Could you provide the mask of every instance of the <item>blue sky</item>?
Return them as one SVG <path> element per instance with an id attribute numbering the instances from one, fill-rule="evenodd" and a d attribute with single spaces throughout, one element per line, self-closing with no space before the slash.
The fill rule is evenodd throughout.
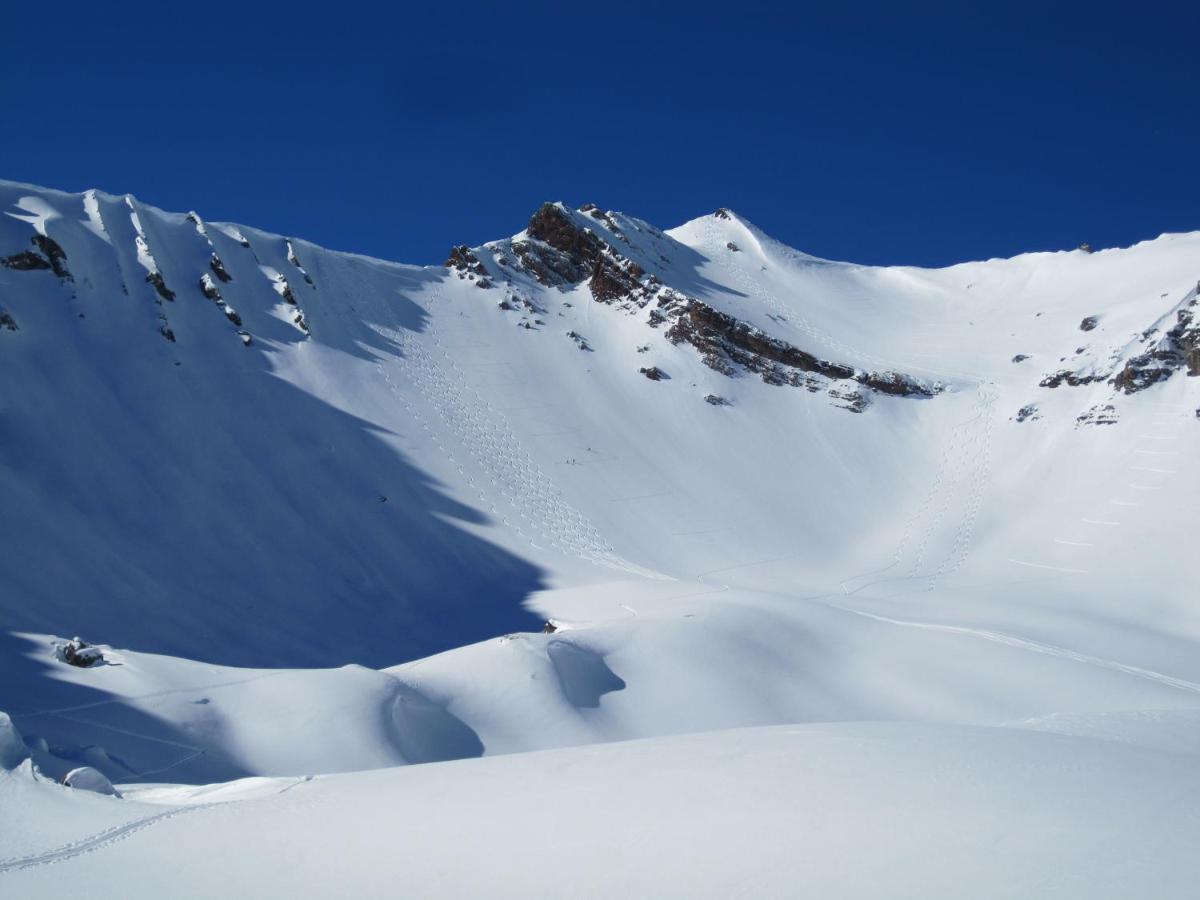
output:
<path id="1" fill-rule="evenodd" d="M 410 262 L 440 262 L 453 242 L 476 243 L 514 233 L 542 200 L 593 201 L 670 227 L 724 204 L 784 241 L 814 254 L 862 262 L 936 265 L 1038 249 L 1122 245 L 1162 233 L 1200 228 L 1200 14 L 1196 4 L 849 4 L 665 3 L 461 3 L 438 4 L 164 4 L 28 3 L 6 10 L 0 42 L 0 177 L 74 190 L 128 191 L 157 206 L 250 224 L 335 247 Z"/>

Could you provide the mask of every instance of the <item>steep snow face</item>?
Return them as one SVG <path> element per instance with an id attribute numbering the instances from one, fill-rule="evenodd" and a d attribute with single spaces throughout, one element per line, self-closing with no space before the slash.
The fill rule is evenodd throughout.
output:
<path id="1" fill-rule="evenodd" d="M 309 774 L 739 726 L 854 719 L 911 719 L 994 723 L 1048 716 L 1194 708 L 1200 695 L 1199 618 L 1188 582 L 1200 431 L 1192 330 L 1200 235 L 1171 235 L 1124 250 L 1038 254 L 932 270 L 866 267 L 817 259 L 782 246 L 727 209 L 667 231 L 621 213 L 548 204 L 513 238 L 453 250 L 445 267 L 418 268 L 373 260 L 92 191 L 78 196 L 3 182 L 0 196 L 0 497 L 1 699 L 39 766 L 57 777 L 86 764 L 121 782 Z M 56 657 L 55 634 L 99 641 L 104 662 L 80 669 Z"/>

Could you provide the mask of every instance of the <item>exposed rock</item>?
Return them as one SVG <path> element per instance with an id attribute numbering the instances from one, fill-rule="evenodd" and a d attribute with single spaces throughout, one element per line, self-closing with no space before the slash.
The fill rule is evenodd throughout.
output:
<path id="1" fill-rule="evenodd" d="M 547 634 L 551 634 L 555 633 L 559 630 L 558 627 L 554 621 L 547 619 L 542 628 L 542 633 Z"/>
<path id="2" fill-rule="evenodd" d="M 610 302 L 619 298 L 631 295 L 641 287 L 638 277 L 642 272 L 636 264 L 628 263 L 629 271 L 624 270 L 617 265 L 604 259 L 598 259 L 594 265 L 589 283 L 594 298 L 601 302 Z"/>
<path id="3" fill-rule="evenodd" d="M 159 332 L 167 341 L 172 343 L 176 342 L 176 336 L 172 329 L 165 324 L 160 326 Z"/>
<path id="4" fill-rule="evenodd" d="M 285 239 L 288 262 L 298 270 L 307 284 L 311 287 L 315 288 L 315 284 L 301 263 L 296 253 L 291 239 Z"/>
<path id="5" fill-rule="evenodd" d="M 1028 355 L 1018 353 L 1012 359 L 1013 364 L 1018 364 L 1030 358 Z"/>
<path id="6" fill-rule="evenodd" d="M 834 406 L 856 413 L 863 413 L 871 401 L 859 390 L 845 390 L 837 388 L 831 388 L 828 394 L 838 402 Z"/>
<path id="7" fill-rule="evenodd" d="M 57 657 L 72 666 L 83 668 L 91 667 L 105 660 L 99 648 L 93 647 L 78 637 L 76 637 L 70 641 L 57 647 L 56 652 Z"/>
<path id="8" fill-rule="evenodd" d="M 210 276 L 206 275 L 201 276 L 199 283 L 199 288 L 206 298 L 218 304 L 223 304 L 223 299 L 220 291 L 213 282 Z"/>
<path id="9" fill-rule="evenodd" d="M 656 280 L 643 280 L 646 271 L 637 263 L 624 257 L 615 247 L 578 222 L 575 216 L 556 204 L 546 203 L 534 214 L 526 229 L 526 239 L 514 241 L 511 246 L 519 265 L 543 285 L 565 287 L 587 280 L 594 299 L 605 304 L 626 300 L 638 306 L 645 305 L 660 285 Z M 592 205 L 580 210 L 601 221 L 620 238 L 624 239 L 613 220 Z"/>
<path id="10" fill-rule="evenodd" d="M 176 296 L 174 292 L 168 288 L 160 272 L 156 271 L 149 273 L 146 277 L 146 281 L 152 285 L 157 293 L 163 300 L 174 301 Z"/>
<path id="11" fill-rule="evenodd" d="M 0 329 L 3 329 L 11 331 L 18 331 L 18 326 L 16 321 L 11 314 L 0 307 Z"/>
<path id="12" fill-rule="evenodd" d="M 1087 332 L 1096 328 L 1099 321 L 1099 316 L 1086 316 L 1081 322 L 1079 326 L 1080 330 Z"/>
<path id="13" fill-rule="evenodd" d="M 309 325 L 305 316 L 303 313 L 298 311 L 292 321 L 297 327 L 307 335 L 310 331 Z"/>
<path id="14" fill-rule="evenodd" d="M 1106 376 L 1094 374 L 1082 374 L 1066 370 L 1060 371 L 1046 376 L 1039 382 L 1039 386 L 1046 388 L 1056 388 L 1065 383 L 1073 388 L 1104 380 Z"/>
<path id="15" fill-rule="evenodd" d="M 227 272 L 221 259 L 214 251 L 210 259 L 209 266 L 215 276 L 223 283 L 228 283 L 232 280 L 232 276 Z"/>
<path id="16" fill-rule="evenodd" d="M 0 259 L 0 264 L 10 269 L 21 271 L 48 270 L 52 268 L 50 262 L 40 255 L 31 251 L 25 251 Z"/>
<path id="17" fill-rule="evenodd" d="M 1115 407 L 1111 404 L 1097 404 L 1076 419 L 1077 425 L 1107 425 L 1116 424 L 1118 419 Z"/>
<path id="18" fill-rule="evenodd" d="M 893 372 L 871 373 L 858 373 L 855 378 L 858 382 L 880 393 L 896 396 L 915 397 L 932 397 L 938 390 L 937 386 L 931 388 L 911 376 Z"/>
<path id="19" fill-rule="evenodd" d="M 639 368 L 639 373 L 643 374 L 648 379 L 654 381 L 660 381 L 669 379 L 669 376 L 662 370 L 656 366 Z"/>
<path id="20" fill-rule="evenodd" d="M 253 342 L 252 335 L 248 332 L 244 330 L 239 330 L 237 333 L 245 347 L 251 346 Z"/>
<path id="21" fill-rule="evenodd" d="M 34 235 L 32 240 L 49 262 L 52 269 L 59 278 L 69 281 L 73 281 L 73 277 L 66 267 L 66 254 L 60 245 L 50 237 L 39 233 Z"/>
<path id="22" fill-rule="evenodd" d="M 1027 404 L 1019 410 L 1015 417 L 1015 421 L 1019 423 L 1027 421 L 1037 420 L 1041 417 L 1036 404 Z"/>
<path id="23" fill-rule="evenodd" d="M 731 216 L 729 212 L 726 208 L 718 208 L 713 214 L 714 218 L 725 220 L 730 220 Z"/>
<path id="24" fill-rule="evenodd" d="M 711 405 L 718 406 L 727 406 L 731 405 L 730 401 L 719 395 L 709 393 L 704 398 L 705 402 Z"/>
<path id="25" fill-rule="evenodd" d="M 567 332 L 567 336 L 574 341 L 581 350 L 592 352 L 592 349 L 584 337 L 573 330 Z"/>
<path id="26" fill-rule="evenodd" d="M 1079 250 L 1089 254 L 1093 253 L 1094 251 L 1090 244 L 1085 242 L 1078 246 Z"/>
<path id="27" fill-rule="evenodd" d="M 726 243 L 726 248 L 733 252 L 740 252 L 740 248 L 733 242 L 731 241 Z"/>
<path id="28" fill-rule="evenodd" d="M 1129 360 L 1111 382 L 1117 389 L 1127 394 L 1132 394 L 1171 377 L 1177 370 L 1186 369 L 1189 376 L 1200 376 L 1200 320 L 1196 315 L 1198 300 L 1194 295 L 1189 304 L 1176 312 L 1176 324 L 1165 333 L 1157 343 L 1145 352 Z"/>
<path id="29" fill-rule="evenodd" d="M 700 350 L 704 362 L 714 368 L 724 369 L 713 364 L 720 360 L 729 360 L 761 374 L 771 371 L 768 363 L 778 363 L 792 368 L 819 373 L 834 380 L 854 378 L 855 373 L 852 368 L 825 361 L 787 343 L 769 336 L 750 325 L 718 311 L 700 301 L 689 299 L 665 335 L 673 344 L 688 343 Z"/>
<path id="30" fill-rule="evenodd" d="M 457 272 L 460 278 L 480 279 L 475 283 L 482 288 L 490 288 L 493 284 L 488 277 L 486 268 L 470 248 L 465 245 L 453 247 L 444 265 L 445 267 Z"/>

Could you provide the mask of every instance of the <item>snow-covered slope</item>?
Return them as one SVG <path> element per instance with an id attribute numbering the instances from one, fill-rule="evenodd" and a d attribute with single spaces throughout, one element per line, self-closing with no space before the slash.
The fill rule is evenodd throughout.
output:
<path id="1" fill-rule="evenodd" d="M 440 792 L 441 779 L 547 779 L 547 790 L 564 791 L 576 766 L 598 792 L 621 767 L 645 765 L 676 812 L 655 827 L 678 832 L 687 820 L 665 762 L 695 750 L 700 760 L 677 783 L 724 778 L 724 758 L 815 753 L 813 773 L 827 772 L 843 741 L 891 746 L 906 760 L 930 744 L 962 766 L 977 754 L 990 779 L 982 793 L 931 808 L 922 825 L 975 821 L 1003 799 L 1014 771 L 1059 772 L 1076 753 L 1097 754 L 1068 790 L 1098 793 L 1046 827 L 1077 830 L 1086 817 L 1126 807 L 1143 766 L 1153 794 L 1187 768 L 1169 754 L 1194 747 L 1200 680 L 1192 521 L 1197 496 L 1200 234 L 1170 235 L 1126 249 L 1032 254 L 935 270 L 866 267 L 817 259 L 782 246 L 727 209 L 665 232 L 624 214 L 546 204 L 514 238 L 453 250 L 444 268 L 385 263 L 96 192 L 77 195 L 0 182 L 0 698 L 39 768 L 53 778 L 86 763 L 118 782 L 125 799 L 90 799 L 79 831 L 0 853 L 22 861 L 158 813 L 110 813 L 116 804 L 179 802 L 181 788 L 146 794 L 148 782 L 204 783 L 253 776 L 292 777 L 251 787 L 268 795 L 300 776 L 644 738 L 639 748 L 478 762 L 304 784 L 293 790 L 342 822 L 359 791 L 376 796 L 380 818 L 393 792 Z M 770 806 L 797 835 L 820 822 L 794 807 L 822 778 L 766 767 L 739 787 L 712 819 L 714 848 L 769 784 L 787 783 Z M 782 893 L 791 882 L 770 842 L 711 882 L 712 892 Z M 652 877 L 579 875 L 578 892 L 659 891 L 685 851 L 649 837 L 669 861 Z M 545 848 L 613 846 L 625 798 Z M 231 787 L 241 813 L 204 841 L 259 833 L 277 812 Z M 929 772 L 889 766 L 886 751 L 861 764 L 865 778 L 892 782 L 909 806 Z M 58 794 L 28 773 L 14 805 L 52 830 Z M 841 816 L 886 816 L 890 800 L 830 790 Z M 100 644 L 104 663 L 81 669 L 64 661 L 61 644 L 73 634 Z M 852 720 L 893 724 L 783 735 L 763 726 Z M 484 868 L 429 885 L 428 894 L 460 894 Z M 985 865 L 982 838 L 946 869 Z M 174 818 L 167 828 L 206 832 L 205 815 Z M 839 869 L 836 833 L 821 856 L 831 879 Z M 1020 828 L 1035 810 L 1009 802 L 1006 822 Z M 887 852 L 929 852 L 920 833 Z M 306 805 L 281 814 L 306 822 L 326 815 Z M 1073 740 L 1013 732 L 1012 726 L 1080 735 Z M 1196 822 L 1180 813 L 1172 833 L 1196 837 Z M 681 743 L 662 736 L 743 728 Z M 1115 843 L 1138 829 L 1132 817 L 1111 832 Z M 483 816 L 479 840 L 502 848 Z M 1079 843 L 1066 866 L 1096 857 Z M 914 731 L 910 722 L 958 724 Z"/>

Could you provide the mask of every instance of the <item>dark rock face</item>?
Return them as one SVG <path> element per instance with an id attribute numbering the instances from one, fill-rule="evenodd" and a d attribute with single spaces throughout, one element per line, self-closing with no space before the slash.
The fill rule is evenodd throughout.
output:
<path id="1" fill-rule="evenodd" d="M 828 394 L 836 401 L 834 405 L 854 413 L 863 413 L 871 402 L 861 391 L 855 390 L 832 388 Z"/>
<path id="2" fill-rule="evenodd" d="M 620 229 L 618 219 L 589 203 L 574 213 L 557 204 L 543 204 L 530 219 L 524 237 L 513 240 L 507 249 L 491 244 L 477 251 L 464 245 L 453 248 L 445 264 L 465 278 L 485 280 L 492 262 L 505 271 L 504 278 L 524 272 L 543 286 L 573 287 L 586 281 L 594 300 L 632 312 L 656 301 L 646 318 L 651 329 L 668 324 L 665 336 L 674 344 L 688 343 L 698 350 L 705 365 L 732 378 L 740 368 L 757 373 L 767 384 L 799 386 L 816 393 L 828 385 L 821 379 L 855 382 L 873 392 L 902 397 L 928 397 L 938 392 L 913 378 L 893 372 L 865 372 L 818 357 L 671 288 L 637 262 L 624 255 L 629 239 Z M 846 406 L 860 412 L 869 400 L 853 386 L 846 388 Z M 640 370 L 651 380 L 661 380 L 669 377 L 655 366 Z M 582 337 L 573 332 L 567 333 L 583 351 L 592 349 Z M 506 296 L 499 304 L 501 309 L 515 310 L 514 300 Z M 720 209 L 713 216 L 731 220 L 729 211 Z M 740 249 L 730 241 L 727 248 L 734 253 Z M 650 227 L 649 232 L 661 240 L 664 236 Z"/>
<path id="3" fill-rule="evenodd" d="M 714 406 L 728 406 L 732 404 L 725 398 L 715 394 L 707 394 L 704 398 L 705 402 Z"/>
<path id="4" fill-rule="evenodd" d="M 806 372 L 814 372 L 835 380 L 852 378 L 855 373 L 852 368 L 824 361 L 783 341 L 771 337 L 746 323 L 718 311 L 700 301 L 689 299 L 665 335 L 673 344 L 688 343 L 700 350 L 704 362 L 719 371 L 728 371 L 714 362 L 729 360 L 761 374 L 769 369 L 769 363 L 776 363 Z"/>
<path id="5" fill-rule="evenodd" d="M 210 300 L 219 304 L 223 303 L 223 299 L 220 291 L 211 281 L 201 277 L 199 283 L 199 287 L 204 296 Z"/>
<path id="6" fill-rule="evenodd" d="M 1117 389 L 1127 394 L 1135 393 L 1170 377 L 1178 370 L 1185 369 L 1190 377 L 1200 375 L 1200 319 L 1196 314 L 1199 299 L 1195 295 L 1188 305 L 1177 311 L 1175 325 L 1165 333 L 1155 346 L 1128 361 L 1111 382 Z"/>
<path id="7" fill-rule="evenodd" d="M 896 396 L 929 398 L 934 395 L 935 391 L 910 376 L 898 373 L 890 372 L 876 373 L 859 373 L 855 378 L 860 383 L 880 393 Z"/>
<path id="8" fill-rule="evenodd" d="M 639 373 L 644 375 L 648 379 L 654 381 L 661 381 L 669 378 L 665 372 L 656 366 L 644 367 L 639 369 Z"/>
<path id="9" fill-rule="evenodd" d="M 730 220 L 731 216 L 729 212 L 726 208 L 718 208 L 713 214 L 714 218 L 725 220 Z"/>
<path id="10" fill-rule="evenodd" d="M 176 338 L 175 334 L 171 328 L 164 324 L 159 329 L 160 333 L 169 343 L 176 343 Z"/>
<path id="11" fill-rule="evenodd" d="M 18 327 L 15 319 L 6 310 L 0 309 L 0 328 L 11 331 L 17 331 Z"/>
<path id="12" fill-rule="evenodd" d="M 478 287 L 487 289 L 492 286 L 492 282 L 487 276 L 487 270 L 470 248 L 465 245 L 453 247 L 443 266 L 457 272 L 460 278 L 467 278 L 475 282 Z"/>
<path id="13" fill-rule="evenodd" d="M 25 251 L 0 259 L 0 264 L 7 268 L 19 271 L 48 270 L 52 268 L 50 262 L 38 254 L 31 251 Z"/>
<path id="14" fill-rule="evenodd" d="M 0 264 L 10 269 L 21 271 L 52 270 L 56 276 L 65 281 L 74 281 L 73 277 L 66 266 L 66 255 L 61 246 L 53 239 L 39 233 L 30 238 L 37 251 L 25 251 L 0 259 Z"/>
<path id="15" fill-rule="evenodd" d="M 1087 385 L 1104 379 L 1105 375 L 1084 375 L 1066 370 L 1062 370 L 1046 376 L 1038 383 L 1043 388 L 1056 388 L 1065 383 L 1072 387 Z"/>
<path id="16" fill-rule="evenodd" d="M 1118 419 L 1115 407 L 1111 404 L 1100 404 L 1093 407 L 1076 419 L 1077 425 L 1107 425 L 1116 424 Z"/>
<path id="17" fill-rule="evenodd" d="M 1099 321 L 1099 316 L 1087 316 L 1081 321 L 1079 329 L 1086 332 L 1094 330 L 1097 326 Z"/>
<path id="18" fill-rule="evenodd" d="M 153 286 L 157 294 L 163 299 L 169 301 L 174 301 L 176 296 L 174 292 L 168 288 L 160 272 L 152 272 L 146 276 L 146 281 Z"/>
<path id="19" fill-rule="evenodd" d="M 31 239 L 49 262 L 52 269 L 59 278 L 69 281 L 73 281 L 73 277 L 66 267 L 66 255 L 61 246 L 51 238 L 41 234 L 37 234 Z"/>
<path id="20" fill-rule="evenodd" d="M 1040 414 L 1036 404 L 1027 404 L 1019 410 L 1015 417 L 1015 421 L 1019 423 L 1040 419 Z"/>
<path id="21" fill-rule="evenodd" d="M 228 283 L 232 280 L 232 276 L 226 270 L 222 261 L 218 255 L 214 252 L 211 257 L 209 266 L 214 275 L 223 283 Z"/>
<path id="22" fill-rule="evenodd" d="M 77 637 L 60 647 L 59 655 L 62 660 L 75 667 L 85 668 L 93 666 L 105 660 L 99 648 L 92 647 L 86 642 Z"/>
<path id="23" fill-rule="evenodd" d="M 563 287 L 575 285 L 587 280 L 594 299 L 605 304 L 628 301 L 640 306 L 645 305 L 658 282 L 654 279 L 644 280 L 645 270 L 635 262 L 628 259 L 589 228 L 582 227 L 570 213 L 555 204 L 546 203 L 534 214 L 526 229 L 527 239 L 513 242 L 512 249 L 520 266 L 543 285 Z M 616 235 L 622 236 L 616 222 L 592 204 L 579 210 L 600 222 Z"/>
<path id="24" fill-rule="evenodd" d="M 665 317 L 675 320 L 664 336 L 674 344 L 687 343 L 699 350 L 703 363 L 727 376 L 735 374 L 737 366 L 758 373 L 767 384 L 802 386 L 814 392 L 822 386 L 813 376 L 820 376 L 833 381 L 854 381 L 877 393 L 906 397 L 932 397 L 936 390 L 907 375 L 891 372 L 859 372 L 852 367 L 824 360 L 781 340 L 772 337 L 748 324 L 716 310 L 704 303 L 690 298 L 665 298 L 658 305 L 667 309 Z M 866 406 L 848 395 L 848 407 L 859 413 Z"/>
<path id="25" fill-rule="evenodd" d="M 1016 354 L 1012 359 L 1013 364 L 1018 364 L 1030 358 L 1027 354 Z"/>

